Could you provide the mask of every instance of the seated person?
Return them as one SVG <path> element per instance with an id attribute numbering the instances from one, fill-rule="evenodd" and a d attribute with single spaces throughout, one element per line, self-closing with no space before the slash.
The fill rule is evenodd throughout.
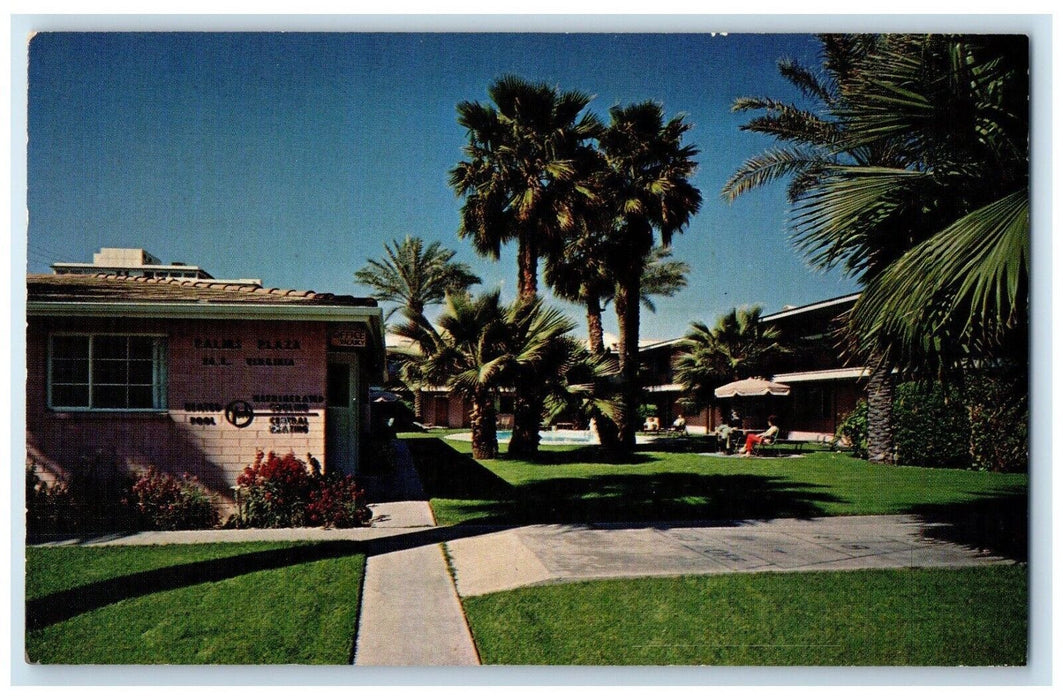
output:
<path id="1" fill-rule="evenodd" d="M 673 422 L 672 429 L 673 432 L 686 433 L 686 424 L 685 419 L 682 414 L 679 414 L 675 421 Z"/>
<path id="2" fill-rule="evenodd" d="M 716 432 L 718 443 L 721 446 L 723 451 L 729 454 L 736 450 L 743 435 L 742 431 L 735 427 L 726 423 L 722 423 L 717 427 Z"/>
<path id="3" fill-rule="evenodd" d="M 771 444 L 778 436 L 779 432 L 779 428 L 776 423 L 776 416 L 773 415 L 768 417 L 768 422 L 769 426 L 767 430 L 758 434 L 747 434 L 745 446 L 739 453 L 746 456 L 750 456 L 755 445 L 760 443 Z"/>
<path id="4" fill-rule="evenodd" d="M 659 418 L 655 417 L 648 417 L 645 422 L 643 428 L 643 432 L 658 432 L 660 428 Z"/>

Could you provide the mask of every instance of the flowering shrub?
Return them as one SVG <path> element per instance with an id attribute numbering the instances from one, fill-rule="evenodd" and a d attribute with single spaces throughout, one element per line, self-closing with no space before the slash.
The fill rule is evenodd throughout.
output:
<path id="1" fill-rule="evenodd" d="M 316 459 L 308 456 L 309 465 L 290 453 L 281 457 L 272 452 L 265 454 L 259 450 L 254 460 L 238 478 L 237 484 L 240 489 L 240 513 L 237 524 L 244 527 L 296 527 L 305 526 L 350 527 L 366 525 L 372 516 L 365 504 L 365 496 L 352 477 L 324 473 Z"/>
<path id="2" fill-rule="evenodd" d="M 105 456 L 85 456 L 50 484 L 41 479 L 34 463 L 28 464 L 26 478 L 27 531 L 32 534 L 41 533 L 66 533 L 109 532 L 136 528 L 138 523 L 137 513 L 128 501 L 132 481 L 124 470 L 113 466 L 113 462 Z"/>
<path id="3" fill-rule="evenodd" d="M 27 467 L 26 476 L 26 487 L 27 533 L 73 531 L 73 511 L 71 507 L 71 498 L 65 483 L 58 481 L 50 484 L 41 479 L 36 470 L 32 464 Z"/>
<path id="4" fill-rule="evenodd" d="M 160 473 L 154 466 L 145 471 L 132 486 L 130 502 L 142 518 L 144 525 L 153 529 L 166 530 L 206 529 L 217 525 L 217 515 L 208 496 L 195 477 L 186 474 L 179 478 L 167 473 Z"/>
<path id="5" fill-rule="evenodd" d="M 357 527 L 367 525 L 373 514 L 366 505 L 365 491 L 356 482 L 353 477 L 346 475 L 330 477 L 324 476 L 320 478 L 320 484 L 312 491 L 307 513 L 310 524 L 339 528 Z"/>

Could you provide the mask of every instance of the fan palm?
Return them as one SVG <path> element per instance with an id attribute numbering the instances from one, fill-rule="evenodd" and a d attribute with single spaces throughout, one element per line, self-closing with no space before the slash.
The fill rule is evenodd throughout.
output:
<path id="1" fill-rule="evenodd" d="M 823 71 L 819 73 L 788 60 L 779 61 L 779 72 L 815 107 L 806 108 L 771 98 L 739 98 L 732 106 L 733 111 L 759 110 L 764 113 L 741 126 L 743 130 L 769 135 L 786 145 L 770 148 L 745 162 L 725 184 L 722 193 L 725 199 L 732 200 L 744 193 L 778 179 L 789 178 L 788 199 L 797 208 L 841 167 L 864 168 L 870 173 L 899 163 L 894 146 L 891 142 L 853 143 L 846 141 L 845 126 L 837 115 L 845 110 L 848 87 L 857 77 L 881 39 L 873 35 L 820 35 Z M 825 268 L 842 262 L 851 274 L 873 274 L 901 254 L 912 241 L 901 235 L 877 235 L 841 227 L 833 239 L 825 239 L 820 246 L 799 235 L 808 232 L 799 228 L 798 244 L 814 264 Z M 868 388 L 869 420 L 869 453 L 872 461 L 891 462 L 893 453 L 892 422 L 893 384 L 890 364 L 873 354 L 868 361 L 872 368 Z"/>
<path id="2" fill-rule="evenodd" d="M 844 80 L 838 81 L 829 111 L 837 130 L 823 150 L 837 155 L 833 162 L 819 164 L 791 190 L 798 244 L 822 268 L 839 265 L 862 280 L 866 288 L 849 317 L 854 350 L 875 367 L 869 383 L 869 446 L 873 459 L 889 460 L 875 434 L 888 418 L 888 405 L 876 411 L 872 400 L 891 383 L 882 376 L 895 366 L 914 374 L 939 374 L 978 358 L 1000 358 L 1001 353 L 1025 356 L 1029 251 L 1028 196 L 1028 46 L 1025 37 L 892 35 L 860 44 L 866 50 L 853 56 Z M 874 158 L 839 158 L 837 154 L 874 154 Z"/>
<path id="3" fill-rule="evenodd" d="M 712 328 L 699 321 L 694 322 L 684 339 L 682 352 L 673 361 L 676 379 L 697 408 L 714 404 L 714 389 L 727 382 L 753 376 L 763 376 L 778 357 L 790 351 L 781 342 L 781 335 L 776 327 L 760 323 L 762 308 L 758 306 L 733 308 L 729 313 L 719 317 Z"/>
<path id="4" fill-rule="evenodd" d="M 867 174 L 860 169 L 840 168 L 807 196 L 799 222 L 808 245 L 831 251 L 842 234 L 832 218 L 845 211 L 858 230 L 907 229 L 914 243 L 872 275 L 851 316 L 859 353 L 880 352 L 893 364 L 913 374 L 942 374 L 973 359 L 1012 355 L 1010 359 L 1025 364 L 1029 262 L 1028 43 L 1022 36 L 890 36 L 847 90 L 847 110 L 841 113 L 848 145 L 861 148 L 883 142 L 896 143 L 904 165 Z"/>
<path id="5" fill-rule="evenodd" d="M 538 299 L 529 304 L 517 301 L 507 307 L 501 304 L 499 291 L 474 296 L 460 294 L 447 296 L 444 309 L 434 325 L 422 314 L 407 313 L 407 322 L 397 330 L 400 334 L 416 342 L 421 352 L 408 361 L 408 372 L 421 380 L 446 386 L 469 402 L 474 458 L 491 459 L 498 455 L 495 403 L 500 389 L 514 386 L 523 376 L 538 376 L 543 396 L 554 389 L 573 361 L 565 335 L 573 329 L 573 324 L 557 310 L 545 307 Z M 536 416 L 536 434 L 540 417 Z"/>
<path id="6" fill-rule="evenodd" d="M 621 388 L 617 413 L 621 442 L 625 448 L 633 449 L 638 422 L 636 411 L 638 399 L 638 345 L 640 317 L 641 282 L 647 259 L 656 242 L 655 232 L 659 234 L 661 244 L 667 248 L 673 235 L 682 231 L 700 208 L 701 194 L 689 181 L 696 168 L 697 148 L 681 143 L 690 126 L 681 116 L 665 121 L 662 107 L 652 101 L 610 108 L 611 121 L 600 137 L 600 146 L 612 175 L 607 190 L 615 222 L 611 231 L 617 253 L 611 264 L 616 276 L 614 300 L 618 323 Z"/>
<path id="7" fill-rule="evenodd" d="M 518 302 L 533 305 L 538 289 L 538 258 L 559 246 L 565 233 L 579 226 L 582 211 L 597 196 L 592 182 L 598 157 L 590 142 L 602 128 L 598 118 L 585 110 L 592 97 L 579 91 L 560 91 L 544 83 L 532 83 L 508 74 L 491 83 L 488 90 L 492 105 L 464 101 L 458 105 L 459 123 L 467 129 L 468 143 L 464 149 L 466 158 L 450 171 L 450 186 L 463 199 L 459 237 L 470 237 L 478 254 L 498 259 L 502 245 L 516 239 L 518 250 Z M 517 454 L 532 454 L 538 449 L 538 430 L 543 408 L 532 376 L 517 383 L 514 431 L 509 450 Z"/>
<path id="8" fill-rule="evenodd" d="M 537 295 L 537 269 L 539 257 L 560 242 L 562 234 L 577 225 L 579 207 L 596 195 L 587 181 L 595 154 L 589 142 L 602 128 L 596 116 L 584 111 L 592 97 L 579 91 L 560 91 L 544 83 L 532 83 L 508 74 L 493 82 L 487 90 L 493 105 L 465 101 L 458 105 L 459 124 L 467 130 L 468 142 L 464 149 L 466 158 L 450 171 L 450 185 L 463 200 L 459 237 L 470 237 L 478 254 L 498 259 L 502 245 L 516 239 L 518 246 L 518 298 L 528 302 Z"/>

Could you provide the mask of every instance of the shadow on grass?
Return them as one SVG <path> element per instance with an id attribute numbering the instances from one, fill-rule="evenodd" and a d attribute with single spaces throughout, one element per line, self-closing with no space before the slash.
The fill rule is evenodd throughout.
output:
<path id="1" fill-rule="evenodd" d="M 650 474 L 610 474 L 581 477 L 546 478 L 514 486 L 474 460 L 438 439 L 419 439 L 406 441 L 428 498 L 468 500 L 468 504 L 447 504 L 450 511 L 466 515 L 463 524 L 518 525 L 534 523 L 623 523 L 681 521 L 720 521 L 823 516 L 822 504 L 840 500 L 819 486 L 768 475 L 747 474 L 711 475 L 666 472 Z M 534 460 L 522 460 L 544 465 L 560 465 L 569 463 L 639 465 L 660 461 L 658 457 L 640 452 L 617 461 L 595 446 L 558 451 L 542 450 Z M 695 438 L 669 438 L 666 442 L 675 449 L 698 451 L 705 445 Z M 645 445 L 646 450 L 662 451 L 656 446 Z M 504 454 L 498 461 L 508 461 Z"/>
<path id="2" fill-rule="evenodd" d="M 243 554 L 224 558 L 164 567 L 83 585 L 26 601 L 26 627 L 28 631 L 36 630 L 123 600 L 208 582 L 215 582 L 255 572 L 282 568 L 304 563 L 364 553 L 366 543 L 345 541 L 316 543 L 281 549 Z"/>
<path id="3" fill-rule="evenodd" d="M 464 509 L 470 517 L 465 524 L 496 524 L 567 523 L 712 522 L 754 519 L 807 518 L 825 515 L 823 504 L 840 500 L 816 485 L 765 475 L 701 475 L 685 473 L 660 473 L 656 474 L 599 475 L 585 478 L 554 478 L 516 486 L 510 499 L 472 502 L 466 507 L 456 503 L 449 506 L 459 512 Z"/>
<path id="4" fill-rule="evenodd" d="M 1022 562 L 1028 561 L 1029 511 L 1027 493 L 1024 488 L 1015 487 L 991 493 L 979 493 L 976 500 L 963 503 L 947 504 L 927 504 L 914 507 L 911 511 L 925 520 L 924 535 L 995 553 Z"/>
<path id="5" fill-rule="evenodd" d="M 462 499 L 467 498 L 504 498 L 512 496 L 512 486 L 503 479 L 483 466 L 469 455 L 461 453 L 437 437 L 405 440 L 426 496 L 430 498 Z"/>

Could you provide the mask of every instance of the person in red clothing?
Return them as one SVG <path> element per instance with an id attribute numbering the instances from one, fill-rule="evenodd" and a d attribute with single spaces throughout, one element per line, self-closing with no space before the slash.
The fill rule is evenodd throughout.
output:
<path id="1" fill-rule="evenodd" d="M 739 453 L 751 457 L 753 446 L 760 443 L 771 443 L 777 438 L 779 431 L 776 421 L 776 416 L 772 415 L 767 418 L 769 426 L 767 430 L 761 433 L 757 434 L 752 433 L 747 435 L 745 446 Z"/>

